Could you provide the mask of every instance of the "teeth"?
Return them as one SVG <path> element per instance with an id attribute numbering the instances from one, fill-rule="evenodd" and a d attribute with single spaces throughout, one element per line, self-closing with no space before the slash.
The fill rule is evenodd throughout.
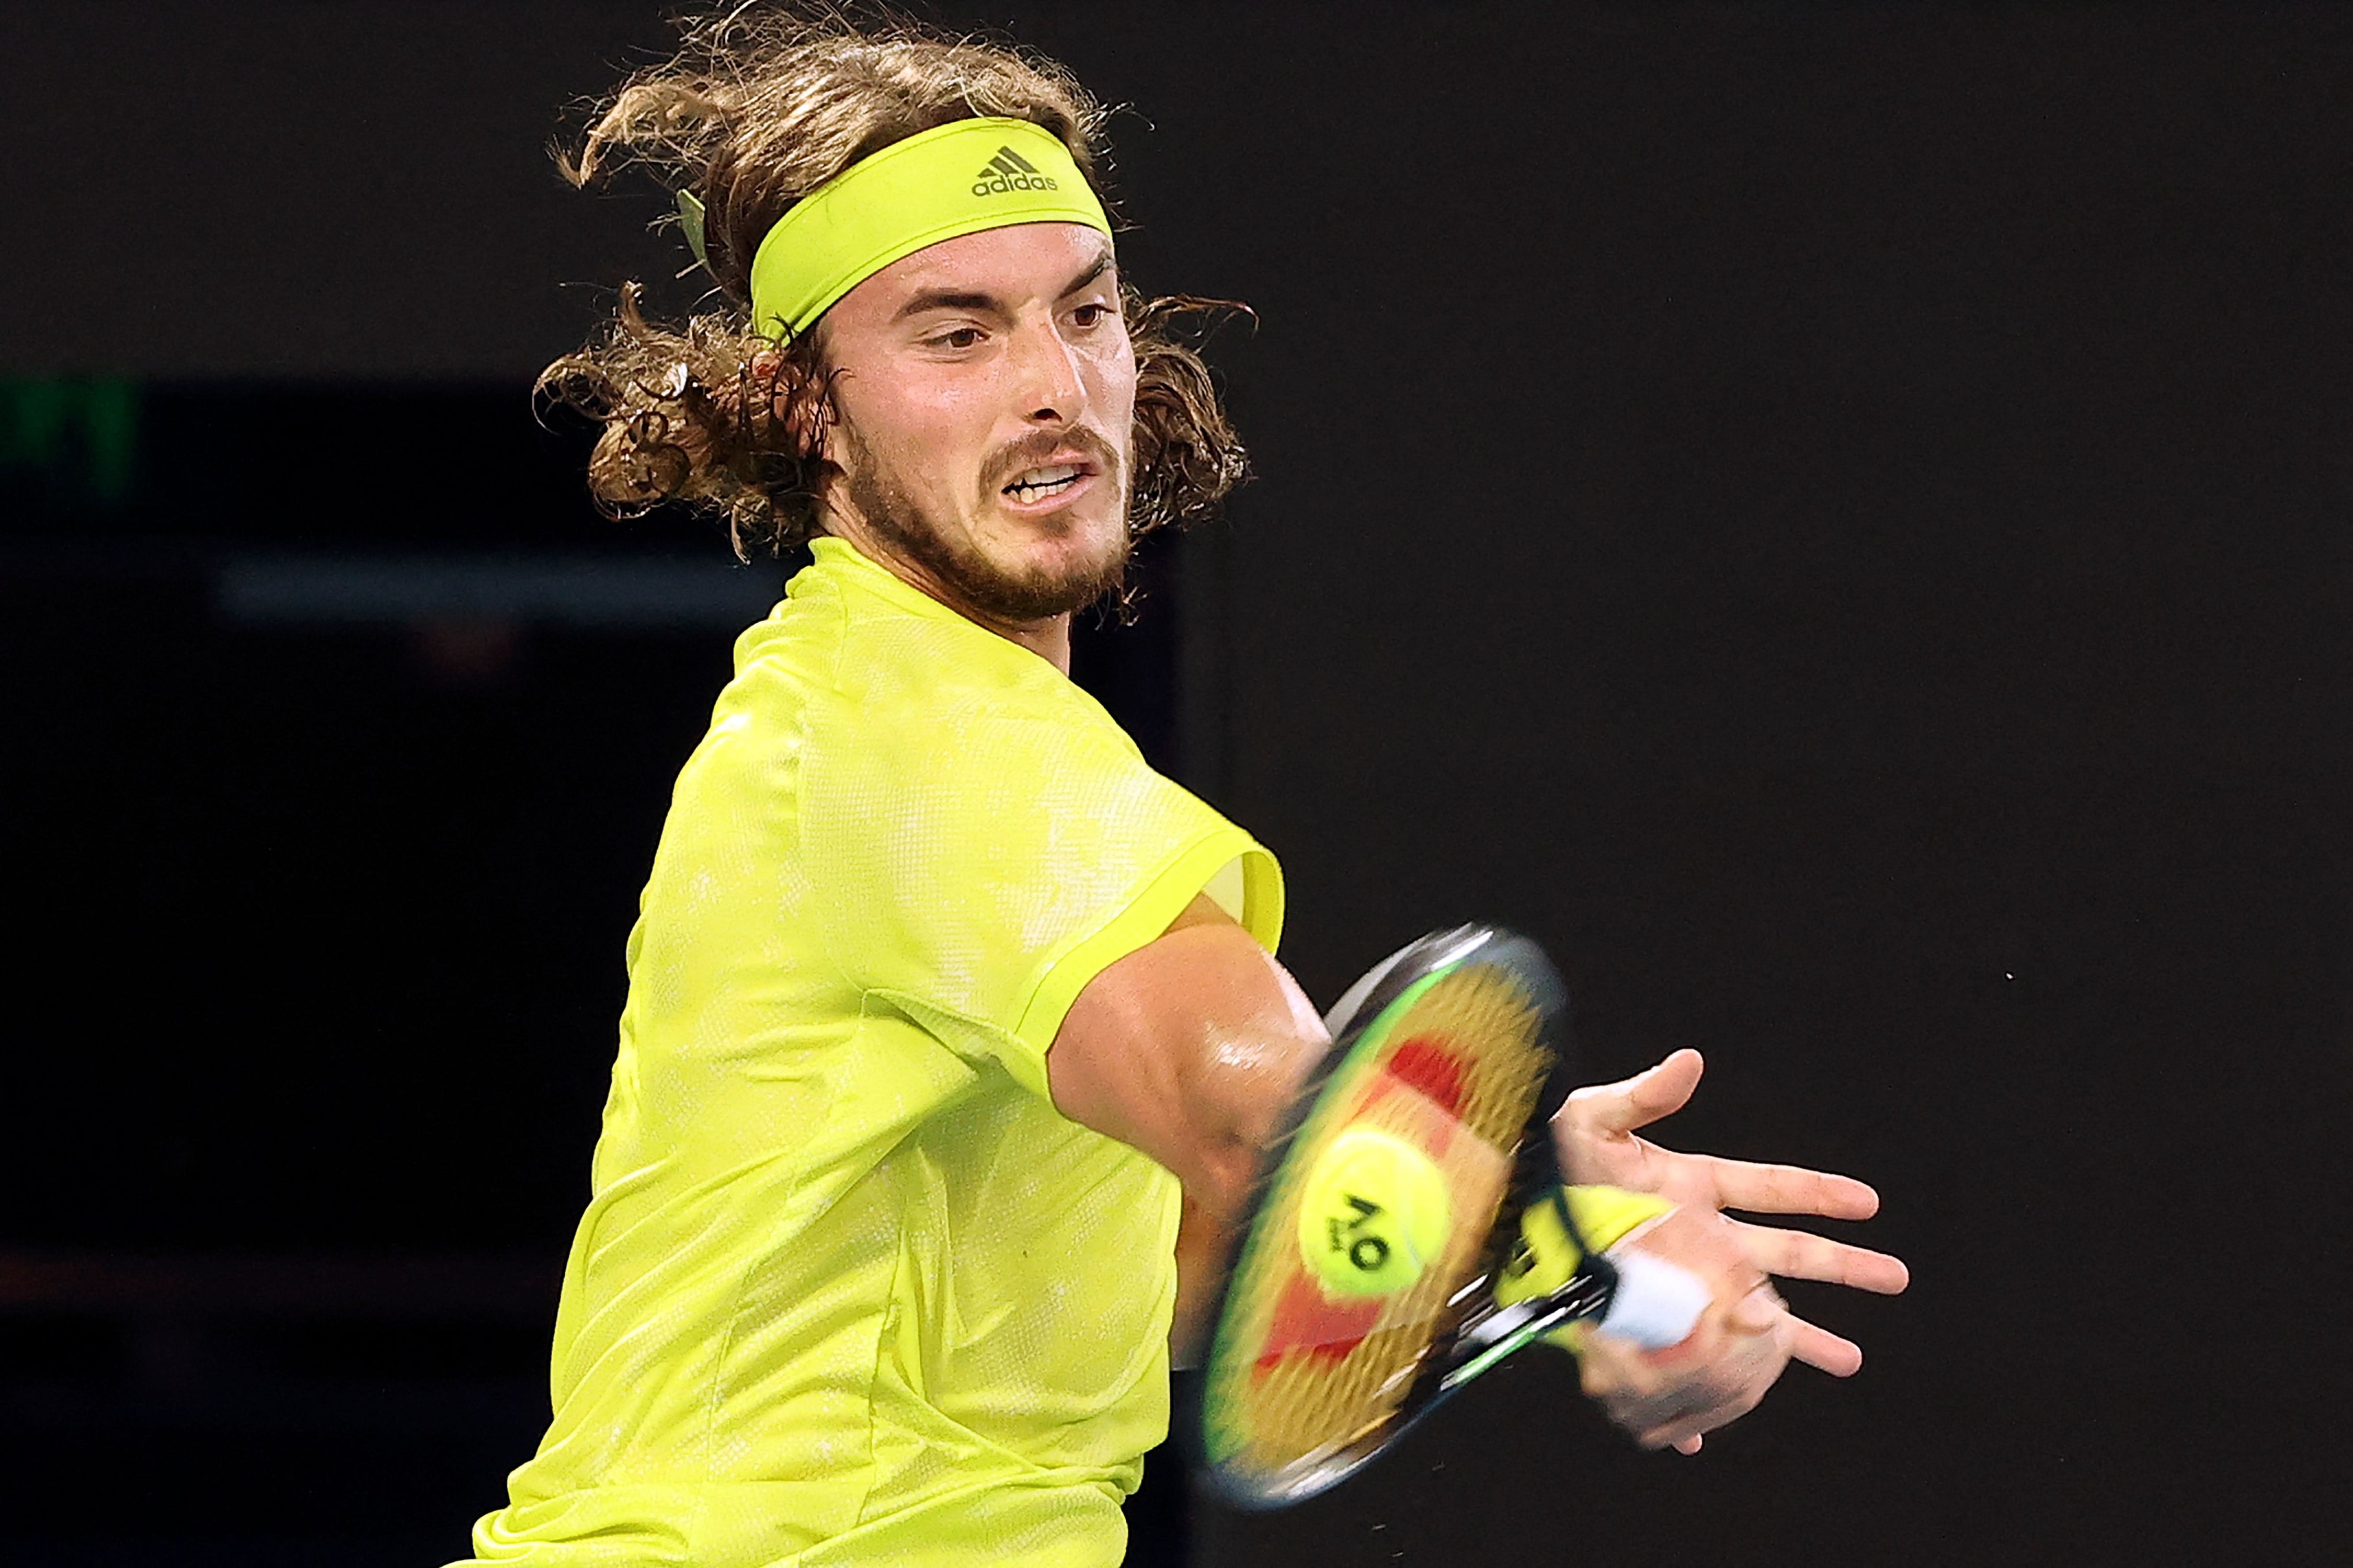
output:
<path id="1" fill-rule="evenodd" d="M 1065 464 L 1037 468 L 1025 472 L 1004 489 L 1022 501 L 1032 500 L 1046 493 L 1061 489 L 1080 476 L 1081 470 L 1077 466 Z"/>

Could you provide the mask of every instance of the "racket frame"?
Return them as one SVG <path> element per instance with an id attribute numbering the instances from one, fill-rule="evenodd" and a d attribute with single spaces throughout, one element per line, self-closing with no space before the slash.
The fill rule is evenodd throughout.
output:
<path id="1" fill-rule="evenodd" d="M 1523 1348 L 1573 1322 L 1604 1314 L 1617 1285 L 1609 1260 L 1587 1246 L 1566 1201 L 1558 1156 L 1547 1126 L 1572 1089 L 1568 994 L 1556 971 L 1535 942 L 1504 928 L 1474 923 L 1426 936 L 1400 950 L 1366 974 L 1335 1003 L 1324 1021 L 1333 1042 L 1295 1095 L 1261 1160 L 1250 1207 L 1251 1222 L 1237 1229 L 1228 1249 L 1201 1373 L 1187 1405 L 1186 1427 L 1212 1493 L 1231 1505 L 1255 1511 L 1284 1508 L 1325 1491 L 1375 1458 L 1447 1398 Z M 1274 1485 L 1256 1485 L 1234 1467 L 1214 1460 L 1208 1406 L 1238 1268 L 1297 1138 L 1322 1107 L 1328 1091 L 1349 1079 L 1345 1069 L 1368 1038 L 1377 1050 L 1387 1014 L 1433 977 L 1473 963 L 1502 967 L 1527 990 L 1540 1019 L 1537 1041 L 1551 1061 L 1515 1152 L 1497 1215 L 1472 1270 L 1451 1299 L 1406 1394 L 1387 1419 L 1335 1448 L 1311 1470 Z M 1494 1301 L 1493 1286 L 1518 1244 L 1521 1217 L 1532 1205 L 1550 1202 L 1582 1258 L 1577 1273 L 1556 1291 L 1508 1306 Z"/>

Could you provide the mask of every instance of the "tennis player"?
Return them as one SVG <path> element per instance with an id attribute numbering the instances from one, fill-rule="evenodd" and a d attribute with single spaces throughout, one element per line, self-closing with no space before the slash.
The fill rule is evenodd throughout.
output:
<path id="1" fill-rule="evenodd" d="M 1068 675 L 1071 613 L 1115 593 L 1139 532 L 1209 511 L 1243 469 L 1201 363 L 1171 335 L 1187 301 L 1145 303 L 1124 284 L 1097 184 L 1101 113 L 1060 67 L 1000 47 L 770 11 L 695 26 L 681 57 L 630 81 L 587 138 L 574 173 L 584 181 L 635 158 L 667 175 L 722 300 L 681 329 L 654 325 L 628 296 L 607 337 L 550 369 L 544 387 L 603 422 L 591 484 L 616 509 L 683 500 L 723 516 L 741 543 L 811 547 L 776 612 L 743 635 L 707 735 L 683 768 L 628 950 L 630 984 L 588 1206 L 569 1258 L 555 1332 L 551 1429 L 473 1540 L 476 1562 L 544 1565 L 1114 1564 L 1125 1548 L 1120 1504 L 1167 1429 L 1171 1351 L 1192 1332 L 1271 1120 L 1326 1041 L 1314 1008 L 1272 956 L 1283 914 L 1276 861 L 1245 832 L 1162 775 Z M 1876 1198 L 1848 1179 L 1664 1153 L 1633 1131 L 1689 1095 L 1699 1064 L 1686 1052 L 1638 1080 L 1579 1095 L 1558 1125 L 1572 1171 L 1676 1201 L 1656 1245 L 1709 1283 L 1716 1301 L 1678 1358 L 1592 1344 L 1587 1376 L 1613 1415 L 1647 1443 L 1684 1445 L 1754 1404 L 1793 1354 L 1845 1373 L 1855 1348 L 1787 1314 L 1767 1273 L 1900 1286 L 1895 1261 L 1798 1233 L 1736 1226 L 1720 1207 L 1863 1216 Z"/>

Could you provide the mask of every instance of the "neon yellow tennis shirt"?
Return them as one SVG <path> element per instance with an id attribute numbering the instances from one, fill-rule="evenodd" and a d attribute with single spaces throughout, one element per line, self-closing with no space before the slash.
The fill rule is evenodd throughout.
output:
<path id="1" fill-rule="evenodd" d="M 569 1258 L 554 1338 L 552 1426 L 537 1456 L 511 1477 L 511 1503 L 476 1526 L 476 1561 L 548 1568 L 1117 1563 L 1126 1542 L 1118 1506 L 1165 1430 L 1178 1184 L 1143 1155 L 1062 1118 L 1047 1097 L 1046 1051 L 1078 991 L 1108 963 L 1153 940 L 1205 889 L 1271 949 L 1280 931 L 1282 881 L 1272 857 L 1204 804 L 1152 770 L 1110 716 L 1044 659 L 967 621 L 833 540 L 822 539 L 772 616 L 744 633 L 709 732 L 682 771 L 628 948 L 630 984 L 588 1206 Z"/>

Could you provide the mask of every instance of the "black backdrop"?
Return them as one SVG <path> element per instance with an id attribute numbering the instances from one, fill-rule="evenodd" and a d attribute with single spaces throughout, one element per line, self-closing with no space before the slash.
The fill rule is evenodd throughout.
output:
<path id="1" fill-rule="evenodd" d="M 2348 276 L 2353 26 L 2333 9 L 1065 6 L 968 13 L 1060 55 L 1114 100 L 1126 266 L 1143 284 L 1248 299 L 1262 325 L 1216 348 L 1262 472 L 1226 528 L 1155 560 L 1156 610 L 1134 634 L 1093 634 L 1082 667 L 1179 773 L 1283 856 L 1293 898 L 1286 956 L 1319 998 L 1407 935 L 1472 915 L 1524 925 L 1564 962 L 1597 1076 L 1695 1043 L 1713 1065 L 1679 1142 L 1855 1171 L 1882 1186 L 1888 1213 L 1855 1234 L 1909 1257 L 1919 1282 L 1894 1303 L 1791 1291 L 1871 1357 L 1850 1385 L 1794 1371 L 1760 1413 L 1688 1461 L 1627 1452 L 1581 1408 L 1567 1365 L 1527 1357 L 1458 1403 L 1362 1484 L 1276 1519 L 1194 1516 L 1200 1563 L 2313 1561 L 2327 1551 L 2353 1371 L 2333 1335 L 2346 1121 Z M 599 524 L 576 500 L 577 433 L 533 431 L 519 389 L 590 318 L 599 284 L 674 264 L 637 229 L 653 198 L 570 195 L 537 153 L 563 100 L 662 34 L 637 6 L 5 7 L 17 118 L 0 351 L 17 411 L 6 479 L 7 836 L 20 886 L 0 1244 L 21 1254 L 560 1256 L 594 1134 L 630 903 L 674 770 L 725 667 L 717 625 L 328 627 L 240 620 L 222 583 L 260 549 L 375 563 L 406 550 L 597 551 L 636 562 L 715 559 L 695 526 Z M 323 1340 L 228 1331 L 204 1355 L 56 1305 L 0 1320 L 7 1510 L 55 1561 L 435 1561 L 530 1441 L 537 1321 Z M 136 476 L 108 481 L 94 433 L 41 468 L 29 408 L 129 378 L 141 389 Z M 1175 1555 L 1165 1459 L 1136 1558 Z M 341 1426 L 302 1410 L 365 1387 Z"/>

